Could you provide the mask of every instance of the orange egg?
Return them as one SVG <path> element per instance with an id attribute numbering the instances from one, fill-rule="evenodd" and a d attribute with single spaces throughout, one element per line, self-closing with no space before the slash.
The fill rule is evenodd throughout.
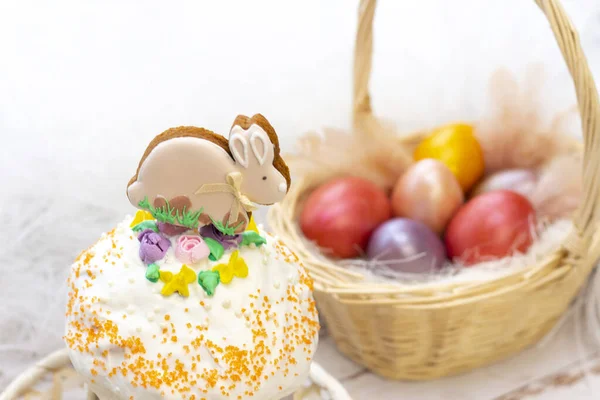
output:
<path id="1" fill-rule="evenodd" d="M 457 180 L 450 170 L 442 162 L 432 159 L 426 159 L 413 164 L 398 180 L 393 190 L 391 198 L 392 208 L 394 215 L 420 221 L 437 233 L 442 233 L 446 225 L 457 209 L 462 205 L 464 198 L 463 192 Z"/>
<path id="2" fill-rule="evenodd" d="M 464 192 L 469 190 L 483 175 L 485 166 L 482 149 L 474 134 L 474 129 L 471 125 L 460 123 L 456 123 L 440 127 L 436 129 L 426 138 L 419 144 L 414 153 L 414 157 L 415 161 L 429 158 L 436 159 L 446 165 L 455 176 Z"/>

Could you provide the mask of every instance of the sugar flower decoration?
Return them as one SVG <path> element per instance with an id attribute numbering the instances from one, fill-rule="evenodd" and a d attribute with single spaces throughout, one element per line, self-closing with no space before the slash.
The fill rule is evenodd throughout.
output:
<path id="1" fill-rule="evenodd" d="M 180 262 L 185 263 L 193 264 L 208 257 L 210 253 L 210 249 L 200 236 L 192 235 L 182 235 L 177 240 L 175 250 L 175 256 Z"/>
<path id="2" fill-rule="evenodd" d="M 196 273 L 190 268 L 185 263 L 177 274 L 167 271 L 160 271 L 160 280 L 165 283 L 161 291 L 162 296 L 169 296 L 176 292 L 177 292 L 184 297 L 189 297 L 189 290 L 188 285 L 196 280 Z"/>
<path id="3" fill-rule="evenodd" d="M 237 248 L 241 242 L 242 239 L 240 235 L 228 235 L 222 232 L 216 227 L 212 224 L 201 227 L 200 230 L 200 235 L 205 238 L 210 238 L 220 243 L 226 251 L 227 250 L 233 248 Z"/>
<path id="4" fill-rule="evenodd" d="M 215 271 L 202 271 L 198 273 L 198 283 L 206 293 L 209 297 L 213 295 L 216 287 L 220 282 L 220 276 L 219 272 Z"/>
<path id="5" fill-rule="evenodd" d="M 232 281 L 234 276 L 240 278 L 244 278 L 248 276 L 248 267 L 244 259 L 239 256 L 239 251 L 235 250 L 231 255 L 229 260 L 227 264 L 220 264 L 215 267 L 211 270 L 219 272 L 220 280 L 223 284 L 228 284 Z"/>
<path id="6" fill-rule="evenodd" d="M 159 280 L 160 276 L 159 266 L 156 264 L 149 264 L 147 268 L 145 275 L 146 279 L 147 279 L 151 282 L 155 283 Z"/>
<path id="7" fill-rule="evenodd" d="M 250 218 L 250 220 L 246 228 L 246 231 L 252 231 L 258 234 L 259 234 L 259 232 L 255 221 L 252 215 Z"/>
<path id="8" fill-rule="evenodd" d="M 259 247 L 264 244 L 266 244 L 266 239 L 258 234 L 257 232 L 253 231 L 246 231 L 242 233 L 242 239 L 241 246 L 249 246 L 253 244 Z"/>
<path id="9" fill-rule="evenodd" d="M 171 245 L 170 241 L 166 238 L 158 233 L 155 232 L 151 229 L 146 229 L 139 234 L 138 239 L 140 243 L 139 255 L 142 261 L 146 264 L 151 264 L 163 258 Z"/>
<path id="10" fill-rule="evenodd" d="M 141 223 L 145 221 L 152 221 L 155 219 L 154 218 L 150 212 L 143 210 L 138 210 L 135 215 L 130 225 L 131 229 L 132 228 Z"/>
<path id="11" fill-rule="evenodd" d="M 217 261 L 222 257 L 224 253 L 224 249 L 222 245 L 217 241 L 213 239 L 206 237 L 208 238 L 204 238 L 204 240 L 209 249 L 210 253 L 209 258 L 212 261 Z"/>
<path id="12" fill-rule="evenodd" d="M 131 228 L 135 232 L 139 232 L 144 231 L 149 229 L 155 231 L 153 232 L 158 232 L 159 230 L 156 221 L 152 220 L 146 220 L 148 221 L 143 221 L 136 225 Z"/>

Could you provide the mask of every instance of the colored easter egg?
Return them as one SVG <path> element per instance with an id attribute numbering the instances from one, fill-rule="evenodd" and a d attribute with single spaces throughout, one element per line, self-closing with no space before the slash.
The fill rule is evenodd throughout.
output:
<path id="1" fill-rule="evenodd" d="M 466 192 L 481 178 L 484 172 L 484 159 L 482 149 L 474 134 L 474 130 L 471 125 L 458 123 L 444 126 L 436 129 L 426 138 L 419 144 L 414 153 L 414 159 L 417 161 L 427 158 L 437 159 L 446 165 L 456 177 L 464 192 Z"/>
<path id="2" fill-rule="evenodd" d="M 473 197 L 483 193 L 498 190 L 511 190 L 520 194 L 528 198 L 536 187 L 537 179 L 535 172 L 529 169 L 508 169 L 510 170 L 499 171 L 484 178 L 472 191 L 471 196 Z"/>
<path id="3" fill-rule="evenodd" d="M 391 214 L 391 207 L 390 202 L 385 192 L 375 184 L 365 179 L 354 177 L 346 177 L 332 180 L 313 191 L 307 198 L 300 216 L 300 226 L 302 231 L 307 238 L 313 240 L 321 247 L 325 249 L 330 249 L 333 255 L 343 258 L 348 258 L 357 256 L 363 252 L 372 233 L 378 225 L 390 218 Z"/>
<path id="4" fill-rule="evenodd" d="M 442 267 L 446 260 L 445 248 L 439 237 L 423 223 L 405 218 L 394 218 L 380 225 L 372 235 L 367 248 L 367 257 L 374 262 L 373 267 L 388 268 L 395 272 L 418 273 L 431 273 Z"/>
<path id="5" fill-rule="evenodd" d="M 445 235 L 446 248 L 450 258 L 458 258 L 466 265 L 471 265 L 480 262 L 507 256 L 517 252 L 525 252 L 533 242 L 533 238 L 531 229 L 535 222 L 535 212 L 531 203 L 523 196 L 515 192 L 506 190 L 498 190 L 479 195 L 466 203 L 459 209 L 448 225 Z"/>
<path id="6" fill-rule="evenodd" d="M 438 234 L 442 232 L 450 219 L 464 201 L 464 196 L 461 187 L 452 172 L 442 162 L 432 159 L 424 159 L 412 165 L 399 179 L 394 188 L 391 199 L 392 209 L 395 216 L 408 218 L 422 222 Z"/>

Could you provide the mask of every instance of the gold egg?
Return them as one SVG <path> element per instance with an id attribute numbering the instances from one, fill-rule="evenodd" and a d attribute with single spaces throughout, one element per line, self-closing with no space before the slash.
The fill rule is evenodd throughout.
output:
<path id="1" fill-rule="evenodd" d="M 482 176 L 485 168 L 484 163 L 483 152 L 479 143 L 475 137 L 473 126 L 466 124 L 458 123 L 444 126 L 436 129 L 426 138 L 419 144 L 414 153 L 414 159 L 417 161 L 429 158 L 438 160 L 448 167 L 455 176 L 464 192 L 468 191 Z"/>
<path id="2" fill-rule="evenodd" d="M 394 215 L 408 218 L 422 222 L 438 234 L 443 232 L 447 224 L 456 211 L 464 201 L 463 191 L 453 173 L 442 162 L 432 159 L 425 159 L 412 165 L 399 179 L 394 187 L 391 200 Z"/>

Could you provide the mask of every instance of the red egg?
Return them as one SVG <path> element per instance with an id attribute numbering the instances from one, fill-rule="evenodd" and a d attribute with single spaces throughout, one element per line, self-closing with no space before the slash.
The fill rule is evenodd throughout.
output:
<path id="1" fill-rule="evenodd" d="M 447 251 L 450 258 L 458 258 L 466 265 L 470 265 L 485 261 L 510 255 L 515 251 L 524 252 L 529 248 L 533 241 L 531 227 L 535 222 L 535 212 L 533 206 L 523 195 L 507 190 L 499 190 L 482 194 L 473 198 L 460 208 L 450 222 L 447 228 L 445 239 Z"/>
<path id="2" fill-rule="evenodd" d="M 331 250 L 333 255 L 343 258 L 355 257 L 365 250 L 370 236 L 377 226 L 391 217 L 391 207 L 390 202 L 385 192 L 375 184 L 365 179 L 353 177 L 335 179 L 323 185 L 310 194 L 305 203 L 300 218 L 300 226 L 305 236 L 314 241 L 321 247 Z"/>

